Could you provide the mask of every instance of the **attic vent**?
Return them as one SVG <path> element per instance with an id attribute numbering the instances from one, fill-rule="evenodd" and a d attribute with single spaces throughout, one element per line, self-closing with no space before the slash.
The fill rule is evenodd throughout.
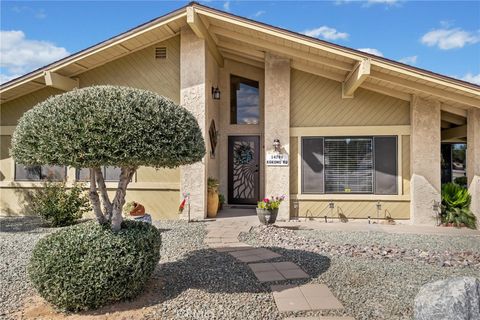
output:
<path id="1" fill-rule="evenodd" d="M 165 47 L 156 47 L 155 50 L 155 59 L 166 59 L 167 55 L 167 48 Z"/>

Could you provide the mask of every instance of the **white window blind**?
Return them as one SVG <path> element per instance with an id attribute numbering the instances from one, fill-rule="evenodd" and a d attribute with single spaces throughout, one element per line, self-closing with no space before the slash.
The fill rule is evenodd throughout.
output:
<path id="1" fill-rule="evenodd" d="M 324 142 L 325 172 L 325 192 L 330 193 L 373 193 L 374 187 L 374 171 L 373 148 L 373 138 L 325 138 Z"/>

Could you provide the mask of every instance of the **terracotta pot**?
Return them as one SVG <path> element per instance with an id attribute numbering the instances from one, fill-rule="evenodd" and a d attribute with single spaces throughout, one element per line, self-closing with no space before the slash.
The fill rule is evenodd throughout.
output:
<path id="1" fill-rule="evenodd" d="M 219 204 L 218 190 L 214 189 L 210 189 L 208 190 L 207 201 L 207 216 L 210 218 L 214 218 L 217 216 Z"/>
<path id="2" fill-rule="evenodd" d="M 270 209 L 272 210 L 256 208 L 257 215 L 261 223 L 266 225 L 275 223 L 278 213 L 278 208 L 276 209 Z"/>
<path id="3" fill-rule="evenodd" d="M 140 204 L 135 202 L 134 205 L 135 205 L 134 208 L 130 211 L 130 215 L 133 216 L 141 216 L 145 215 L 145 210 L 144 206 Z"/>

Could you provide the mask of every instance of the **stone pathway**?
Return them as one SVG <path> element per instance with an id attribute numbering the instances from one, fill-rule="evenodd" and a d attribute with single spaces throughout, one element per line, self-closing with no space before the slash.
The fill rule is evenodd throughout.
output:
<path id="1" fill-rule="evenodd" d="M 306 278 L 310 276 L 306 273 L 298 266 L 292 262 L 274 262 L 272 263 L 254 263 L 248 265 L 252 270 L 257 278 L 260 282 L 279 281 L 286 280 Z"/>
<path id="2" fill-rule="evenodd" d="M 299 286 L 291 285 L 275 285 L 271 286 L 272 292 L 278 308 L 280 312 L 295 311 L 304 311 L 330 309 L 343 309 L 343 305 L 333 295 L 326 285 L 320 284 L 308 284 Z"/>
<path id="3" fill-rule="evenodd" d="M 241 232 L 247 232 L 255 225 L 249 220 L 229 220 L 225 222 L 215 221 L 207 225 L 207 234 L 204 241 L 209 247 L 220 252 L 228 253 L 241 262 L 248 263 L 248 266 L 260 282 L 268 282 L 310 278 L 309 275 L 296 264 L 288 261 L 278 262 L 258 262 L 281 257 L 281 255 L 265 248 L 256 248 L 239 241 L 238 237 Z M 304 285 L 272 285 L 271 288 L 276 305 L 280 312 L 287 312 L 321 310 L 334 309 L 343 309 L 343 305 L 335 297 L 327 286 L 322 284 L 306 284 Z M 355 320 L 350 317 L 298 317 L 287 319 L 306 320 Z"/>

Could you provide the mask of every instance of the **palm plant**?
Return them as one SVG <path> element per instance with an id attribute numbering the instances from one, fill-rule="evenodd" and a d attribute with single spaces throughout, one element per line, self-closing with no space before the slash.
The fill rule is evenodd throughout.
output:
<path id="1" fill-rule="evenodd" d="M 441 194 L 442 196 L 442 206 L 441 219 L 443 224 L 458 226 L 465 226 L 472 229 L 476 229 L 476 218 L 469 208 L 471 200 L 471 196 L 466 188 L 454 183 L 447 183 L 442 186 Z"/>

